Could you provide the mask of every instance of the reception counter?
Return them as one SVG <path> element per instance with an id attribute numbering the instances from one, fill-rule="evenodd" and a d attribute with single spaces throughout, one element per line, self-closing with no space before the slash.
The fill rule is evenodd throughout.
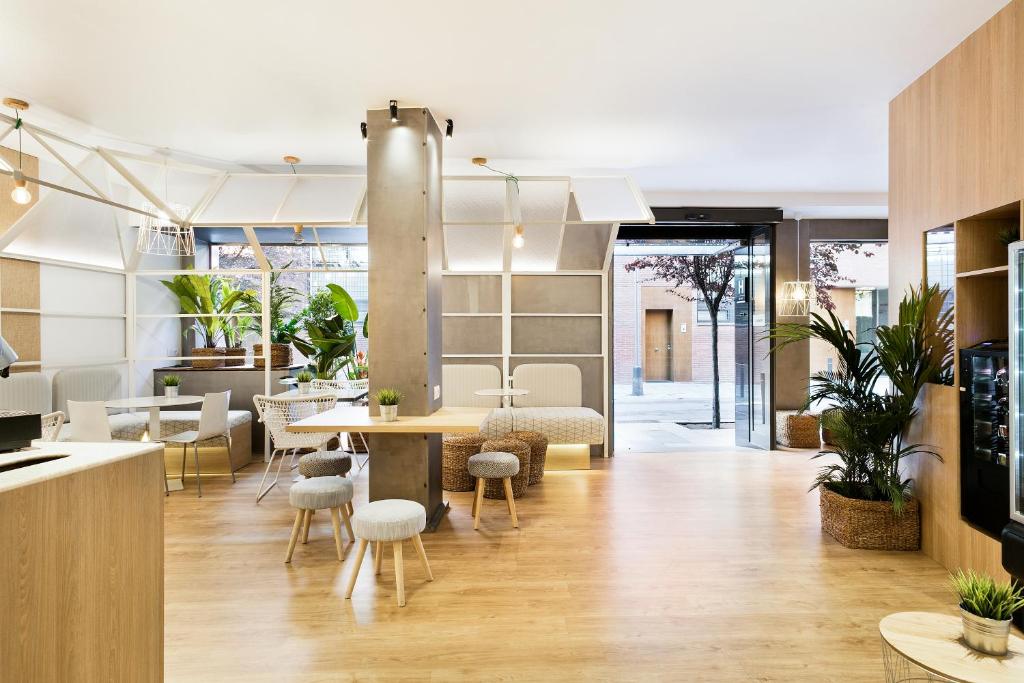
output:
<path id="1" fill-rule="evenodd" d="M 38 682 L 63 681 L 160 681 L 163 676 L 163 509 L 164 497 L 161 444 L 115 443 L 49 443 L 27 451 L 0 454 L 0 681 Z"/>

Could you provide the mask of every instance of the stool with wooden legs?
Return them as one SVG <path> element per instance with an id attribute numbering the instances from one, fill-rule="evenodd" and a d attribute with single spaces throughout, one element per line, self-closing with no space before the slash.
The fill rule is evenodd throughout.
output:
<path id="1" fill-rule="evenodd" d="M 397 590 L 397 601 L 400 608 L 405 606 L 404 568 L 402 546 L 404 540 L 411 540 L 418 555 L 428 582 L 433 578 L 420 535 L 426 525 L 426 512 L 422 505 L 413 501 L 398 499 L 389 499 L 371 502 L 361 507 L 352 518 L 352 526 L 359 541 L 356 559 L 345 595 L 350 600 L 369 541 L 376 543 L 374 563 L 375 574 L 380 574 L 384 545 L 390 543 L 393 551 Z"/>
<path id="2" fill-rule="evenodd" d="M 476 486 L 472 511 L 474 519 L 474 529 L 478 530 L 486 480 L 491 479 L 501 479 L 503 482 L 508 510 L 512 519 L 513 527 L 518 528 L 518 521 L 512 487 L 512 478 L 519 473 L 520 465 L 519 458 L 511 453 L 497 452 L 484 452 L 470 457 L 468 463 L 468 470 L 471 476 L 476 477 Z"/>
<path id="3" fill-rule="evenodd" d="M 339 561 L 343 561 L 344 554 L 340 531 L 341 521 L 343 520 L 351 542 L 355 541 L 349 513 L 353 496 L 353 483 L 348 479 L 336 476 L 329 476 L 301 480 L 293 484 L 289 492 L 290 503 L 297 510 L 285 560 L 286 564 L 291 561 L 294 549 L 301 532 L 302 544 L 307 543 L 313 513 L 317 510 L 330 509 L 337 556 Z"/>

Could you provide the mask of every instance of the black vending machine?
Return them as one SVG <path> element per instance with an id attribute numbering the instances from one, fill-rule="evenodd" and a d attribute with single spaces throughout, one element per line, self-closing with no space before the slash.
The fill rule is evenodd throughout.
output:
<path id="1" fill-rule="evenodd" d="M 1010 383 L 1008 345 L 1006 341 L 987 341 L 960 352 L 960 392 L 961 402 L 960 419 L 961 515 L 965 520 L 997 539 L 1010 520 L 1009 425 L 1009 399 Z"/>

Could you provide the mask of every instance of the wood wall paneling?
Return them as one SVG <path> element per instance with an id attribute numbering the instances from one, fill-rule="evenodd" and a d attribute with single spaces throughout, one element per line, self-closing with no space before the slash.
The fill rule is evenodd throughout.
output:
<path id="1" fill-rule="evenodd" d="M 1014 0 L 890 102 L 889 223 L 890 251 L 890 303 L 893 311 L 907 288 L 922 281 L 924 256 L 923 232 L 954 222 L 957 242 L 956 270 L 959 274 L 1006 265 L 1006 250 L 993 236 L 999 227 L 1019 222 L 1020 202 L 1024 192 L 1024 1 Z M 922 501 L 922 549 L 949 569 L 966 566 L 1002 576 L 999 543 L 961 520 L 959 513 L 959 400 L 956 388 L 935 386 L 926 389 L 920 414 L 914 426 L 915 440 L 934 446 L 944 457 L 941 461 L 919 455 L 908 463 L 908 474 L 915 478 L 915 491 Z M 989 338 L 1007 336 L 1007 279 L 1003 271 L 980 277 L 958 277 L 956 285 L 957 346 L 967 346 Z"/>

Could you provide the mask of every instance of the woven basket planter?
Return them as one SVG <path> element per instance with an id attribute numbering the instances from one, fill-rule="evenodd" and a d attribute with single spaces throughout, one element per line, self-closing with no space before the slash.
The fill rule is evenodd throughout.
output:
<path id="1" fill-rule="evenodd" d="M 474 434 L 455 434 L 445 435 L 442 446 L 442 489 L 449 491 L 473 491 L 475 484 L 475 479 L 468 474 L 468 461 L 471 456 L 481 452 L 481 446 L 488 440 L 481 434 Z"/>
<path id="2" fill-rule="evenodd" d="M 821 525 L 823 529 L 845 547 L 857 549 L 915 551 L 920 549 L 920 512 L 919 501 L 915 498 L 908 498 L 902 514 L 897 516 L 893 511 L 891 503 L 882 501 L 870 501 L 848 498 L 819 485 Z"/>
<path id="3" fill-rule="evenodd" d="M 235 367 L 244 365 L 245 361 L 246 351 L 244 347 L 233 347 L 225 349 L 225 361 L 224 365 L 227 367 Z"/>
<path id="4" fill-rule="evenodd" d="M 528 431 L 514 431 L 506 434 L 504 438 L 518 440 L 527 443 L 530 447 L 531 454 L 529 467 L 530 471 L 528 485 L 534 485 L 543 479 L 548 441 L 547 437 L 540 432 Z"/>
<path id="5" fill-rule="evenodd" d="M 820 448 L 819 417 L 812 413 L 798 413 L 794 411 L 777 411 L 776 437 L 778 444 L 793 448 Z"/>
<path id="6" fill-rule="evenodd" d="M 225 366 L 225 349 L 221 347 L 212 348 L 202 347 L 192 348 L 191 355 L 196 356 L 208 357 L 209 358 L 195 359 L 191 361 L 192 368 L 207 369 L 219 368 Z"/>
<path id="7" fill-rule="evenodd" d="M 821 436 L 822 442 L 826 445 L 836 445 L 834 439 L 832 432 L 824 426 L 826 421 L 826 416 L 832 413 L 839 413 L 841 409 L 835 408 L 830 408 L 822 411 L 821 420 L 822 425 L 821 430 Z"/>
<path id="8" fill-rule="evenodd" d="M 484 441 L 479 452 L 504 452 L 516 455 L 520 463 L 520 470 L 511 480 L 513 498 L 518 498 L 524 495 L 529 484 L 531 451 L 528 443 L 514 439 L 503 438 Z M 504 485 L 502 479 L 488 479 L 485 486 L 484 497 L 491 499 L 505 499 Z"/>
<path id="9" fill-rule="evenodd" d="M 291 348 L 290 344 L 279 344 L 273 343 L 271 346 L 271 368 L 282 368 L 290 366 L 291 362 Z M 254 366 L 260 368 L 264 368 L 263 349 L 263 344 L 254 344 Z"/>

